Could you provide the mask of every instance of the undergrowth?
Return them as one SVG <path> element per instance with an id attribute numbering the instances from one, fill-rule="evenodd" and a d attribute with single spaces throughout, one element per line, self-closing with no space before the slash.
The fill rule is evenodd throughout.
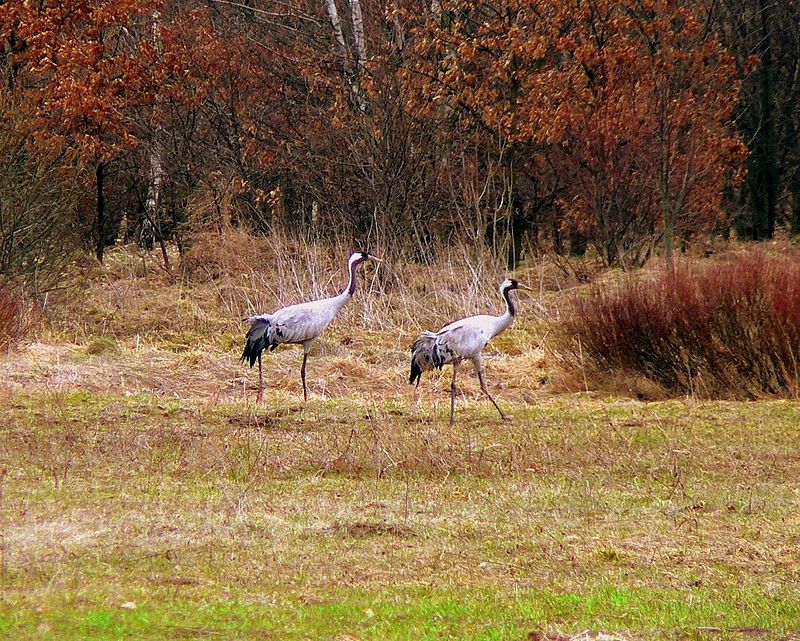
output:
<path id="1" fill-rule="evenodd" d="M 23 334 L 25 329 L 25 318 L 26 310 L 22 296 L 12 287 L 6 284 L 0 284 L 0 348 L 4 348 L 13 345 L 19 341 Z"/>
<path id="2" fill-rule="evenodd" d="M 557 351 L 573 371 L 579 371 L 594 383 L 616 373 L 645 377 L 670 391 L 699 396 L 749 399 L 766 396 L 798 397 L 798 360 L 800 344 L 800 264 L 795 256 L 776 256 L 761 252 L 747 252 L 719 261 L 684 265 L 672 271 L 663 270 L 654 274 L 628 278 L 617 286 L 592 286 L 587 295 L 573 296 L 565 306 Z"/>
<path id="3" fill-rule="evenodd" d="M 498 285 L 511 273 L 503 260 L 488 248 L 461 242 L 441 247 L 430 253 L 426 260 L 418 260 L 418 249 L 393 246 L 367 248 L 384 260 L 381 264 L 365 263 L 358 273 L 358 286 L 355 301 L 341 313 L 348 321 L 366 323 L 373 329 L 432 329 L 463 316 L 478 313 L 500 313 L 504 305 L 497 292 Z M 220 302 L 225 308 L 248 313 L 269 310 L 284 305 L 338 294 L 347 283 L 347 259 L 356 246 L 349 241 L 332 239 L 325 243 L 314 243 L 281 235 L 258 237 L 234 230 L 196 235 L 184 264 L 194 283 L 206 283 L 217 291 Z M 535 286 L 542 280 L 541 270 L 526 265 L 515 272 L 517 277 Z M 547 279 L 547 288 L 559 287 L 551 271 Z"/>
<path id="4" fill-rule="evenodd" d="M 172 256 L 173 264 L 182 264 L 183 276 L 177 284 L 160 268 L 158 255 L 128 246 L 111 248 L 102 267 L 84 268 L 80 279 L 82 286 L 57 300 L 52 296 L 47 309 L 51 338 L 83 344 L 104 337 L 121 345 L 155 345 L 181 351 L 199 347 L 240 351 L 247 316 L 273 311 L 284 306 L 338 294 L 348 284 L 347 261 L 356 244 L 332 238 L 323 243 L 294 238 L 285 235 L 255 236 L 236 230 L 198 233 L 186 253 Z M 544 328 L 540 321 L 543 302 L 570 279 L 552 265 L 522 266 L 512 274 L 502 260 L 485 248 L 456 244 L 439 249 L 426 263 L 404 257 L 400 247 L 368 248 L 384 260 L 379 265 L 368 261 L 358 269 L 356 294 L 323 335 L 323 341 L 341 332 L 343 341 L 359 341 L 359 331 L 380 334 L 380 345 L 402 345 L 404 352 L 421 330 L 435 330 L 449 322 L 476 313 L 501 313 L 504 305 L 496 288 L 510 274 L 531 285 L 538 292 L 519 296 L 519 321 L 537 323 L 536 331 Z"/>

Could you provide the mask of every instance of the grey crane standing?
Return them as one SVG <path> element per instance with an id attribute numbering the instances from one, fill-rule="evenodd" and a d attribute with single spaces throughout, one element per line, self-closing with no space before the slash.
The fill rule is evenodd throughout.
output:
<path id="1" fill-rule="evenodd" d="M 524 285 L 513 279 L 507 279 L 500 285 L 499 290 L 506 303 L 506 312 L 500 316 L 482 315 L 468 317 L 454 322 L 435 332 L 424 331 L 413 344 L 409 383 L 419 385 L 423 372 L 436 368 L 440 369 L 446 364 L 453 364 L 453 372 L 451 390 L 450 425 L 454 423 L 454 414 L 457 366 L 464 360 L 471 360 L 477 373 L 482 391 L 491 401 L 497 409 L 503 420 L 510 420 L 510 416 L 504 413 L 488 390 L 484 378 L 484 369 L 481 352 L 491 339 L 507 329 L 513 322 L 516 310 L 510 296 L 510 292 L 517 289 L 530 290 L 528 286 Z"/>
<path id="2" fill-rule="evenodd" d="M 382 262 L 377 257 L 365 251 L 356 251 L 350 256 L 348 264 L 349 280 L 347 287 L 337 296 L 285 307 L 273 313 L 254 316 L 249 318 L 250 327 L 246 335 L 246 342 L 240 361 L 247 361 L 251 368 L 257 360 L 259 369 L 258 403 L 263 399 L 262 353 L 265 349 L 274 350 L 282 343 L 303 344 L 303 358 L 301 370 L 301 377 L 303 385 L 304 401 L 307 400 L 306 365 L 311 344 L 322 332 L 354 294 L 356 286 L 356 272 L 358 265 L 367 260 Z"/>

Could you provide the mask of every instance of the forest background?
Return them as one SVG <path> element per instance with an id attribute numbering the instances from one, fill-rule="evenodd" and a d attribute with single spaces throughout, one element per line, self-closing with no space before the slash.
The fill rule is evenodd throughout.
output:
<path id="1" fill-rule="evenodd" d="M 357 240 L 375 251 L 424 263 L 457 241 L 487 248 L 511 268 L 533 255 L 580 256 L 589 251 L 609 267 L 637 268 L 657 252 L 671 262 L 673 251 L 717 237 L 764 240 L 778 232 L 800 233 L 800 6 L 796 0 L 549 0 L 469 2 L 260 2 L 249 0 L 15 2 L 0 4 L 3 84 L 0 101 L 4 117 L 0 140 L 0 273 L 38 295 L 60 286 L 64 266 L 87 247 L 102 261 L 107 247 L 120 242 L 160 247 L 165 269 L 176 272 L 167 245 L 178 247 L 185 270 L 194 266 L 186 257 L 196 240 L 230 232 L 287 237 L 306 241 Z"/>

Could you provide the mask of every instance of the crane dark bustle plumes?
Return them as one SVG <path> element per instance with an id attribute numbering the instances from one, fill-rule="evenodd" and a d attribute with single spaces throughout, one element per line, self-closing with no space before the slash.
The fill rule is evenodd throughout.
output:
<path id="1" fill-rule="evenodd" d="M 263 395 L 262 352 L 266 349 L 273 351 L 282 343 L 302 344 L 304 349 L 301 370 L 301 377 L 303 385 L 304 400 L 307 400 L 306 369 L 307 358 L 311 345 L 344 306 L 353 296 L 356 286 L 356 272 L 358 265 L 367 260 L 382 261 L 367 251 L 357 251 L 351 255 L 348 262 L 349 280 L 347 287 L 337 296 L 285 307 L 271 314 L 264 314 L 248 318 L 250 327 L 246 335 L 246 343 L 239 362 L 248 362 L 251 368 L 257 360 L 259 368 L 259 381 L 257 401 L 261 402 Z"/>
<path id="2" fill-rule="evenodd" d="M 517 289 L 530 290 L 530 288 L 514 279 L 507 279 L 500 285 L 499 290 L 506 304 L 506 312 L 500 316 L 482 315 L 468 317 L 454 322 L 444 327 L 437 332 L 422 332 L 413 345 L 409 383 L 419 385 L 423 372 L 436 368 L 440 369 L 447 364 L 453 364 L 453 373 L 451 388 L 450 425 L 454 420 L 454 412 L 457 368 L 462 360 L 471 360 L 477 373 L 482 391 L 492 402 L 504 420 L 510 420 L 509 416 L 502 411 L 486 386 L 481 352 L 490 340 L 508 328 L 514 320 L 516 311 L 509 292 Z"/>

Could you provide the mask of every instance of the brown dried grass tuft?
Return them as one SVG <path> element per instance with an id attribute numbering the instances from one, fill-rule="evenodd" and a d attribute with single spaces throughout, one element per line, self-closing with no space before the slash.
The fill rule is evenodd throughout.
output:
<path id="1" fill-rule="evenodd" d="M 85 271 L 80 295 L 50 304 L 50 330 L 32 347 L 39 365 L 33 370 L 23 361 L 7 365 L 12 384 L 36 383 L 124 393 L 151 392 L 166 395 L 239 400 L 252 398 L 257 373 L 238 364 L 247 316 L 341 291 L 347 278 L 346 259 L 354 248 L 346 242 L 315 245 L 283 237 L 255 237 L 229 228 L 221 231 L 198 233 L 184 259 L 184 277 L 176 284 L 160 267 L 159 255 L 121 246 L 109 251 L 104 266 Z M 356 296 L 316 343 L 309 364 L 308 381 L 313 397 L 344 398 L 358 392 L 368 398 L 405 398 L 414 392 L 407 386 L 409 349 L 421 329 L 436 329 L 453 320 L 474 313 L 501 313 L 503 304 L 495 288 L 508 275 L 503 266 L 481 250 L 465 246 L 444 248 L 433 263 L 419 264 L 384 253 L 381 265 L 368 264 L 360 270 Z M 519 316 L 515 326 L 497 339 L 490 351 L 495 357 L 488 367 L 488 381 L 500 391 L 505 387 L 530 395 L 549 378 L 542 372 L 540 347 L 549 330 L 540 315 L 554 294 L 553 269 L 543 264 L 518 270 L 517 276 L 540 291 L 532 296 L 522 292 L 518 297 Z M 284 346 L 263 360 L 267 392 L 297 399 L 301 354 L 298 347 Z M 479 390 L 471 371 L 462 378 L 465 388 Z M 439 394 L 443 384 L 426 385 L 423 394 Z M 515 367 L 533 374 L 521 379 Z"/>
<path id="2" fill-rule="evenodd" d="M 415 332 L 423 328 L 434 329 L 462 316 L 502 309 L 502 302 L 497 294 L 497 287 L 507 276 L 506 266 L 486 249 L 462 243 L 439 249 L 430 263 L 422 264 L 403 258 L 413 253 L 399 248 L 369 248 L 385 260 L 379 265 L 367 262 L 359 273 L 360 281 L 355 302 L 342 312 L 347 322 L 363 321 L 372 329 Z M 355 246 L 344 241 L 315 244 L 281 235 L 257 237 L 235 230 L 198 234 L 184 263 L 193 282 L 211 283 L 218 293 L 221 305 L 231 311 L 242 310 L 248 313 L 273 309 L 284 305 L 336 294 L 346 285 L 346 261 Z M 538 275 L 532 270 L 522 271 L 519 278 L 537 281 Z"/>

